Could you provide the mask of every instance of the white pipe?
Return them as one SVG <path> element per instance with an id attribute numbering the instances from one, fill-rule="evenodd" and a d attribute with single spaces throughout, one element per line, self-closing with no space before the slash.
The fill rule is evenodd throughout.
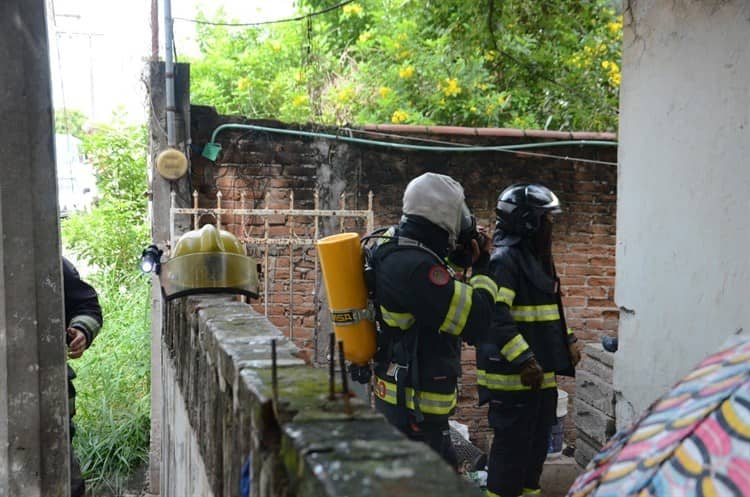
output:
<path id="1" fill-rule="evenodd" d="M 167 146 L 171 148 L 176 147 L 175 124 L 175 112 L 174 73 L 173 50 L 173 23 L 171 11 L 171 0 L 164 0 L 165 65 L 166 101 Z"/>

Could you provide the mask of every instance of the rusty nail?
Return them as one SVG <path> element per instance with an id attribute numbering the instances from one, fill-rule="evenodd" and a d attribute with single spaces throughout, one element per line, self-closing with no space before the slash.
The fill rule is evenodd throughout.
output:
<path id="1" fill-rule="evenodd" d="M 329 336 L 329 400 L 335 400 L 335 338 L 334 333 L 330 333 Z"/>
<path id="2" fill-rule="evenodd" d="M 350 394 L 348 388 L 347 374 L 345 361 L 344 350 L 344 346 L 343 341 L 339 341 L 338 344 L 339 358 L 341 367 L 342 383 L 342 390 L 344 399 L 345 407 L 345 411 L 348 416 L 352 416 L 352 411 L 350 401 Z"/>
<path id="3" fill-rule="evenodd" d="M 279 409 L 278 408 L 278 381 L 277 360 L 276 339 L 271 339 L 272 379 L 272 385 L 273 405 L 275 410 Z"/>

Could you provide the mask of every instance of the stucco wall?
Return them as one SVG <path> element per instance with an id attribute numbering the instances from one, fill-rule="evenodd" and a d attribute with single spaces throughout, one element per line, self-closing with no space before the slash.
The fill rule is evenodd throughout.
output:
<path id="1" fill-rule="evenodd" d="M 625 424 L 739 327 L 750 333 L 750 271 L 748 215 L 750 208 L 750 4 L 746 1 L 639 1 L 626 2 L 621 96 L 620 145 L 618 189 L 616 302 L 620 309 L 620 349 L 615 356 L 615 385 L 618 392 L 618 425 Z"/>

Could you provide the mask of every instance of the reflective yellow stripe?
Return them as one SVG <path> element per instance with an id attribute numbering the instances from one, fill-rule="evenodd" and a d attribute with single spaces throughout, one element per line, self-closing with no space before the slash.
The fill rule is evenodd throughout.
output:
<path id="1" fill-rule="evenodd" d="M 92 339 L 96 337 L 101 327 L 99 321 L 95 318 L 91 316 L 85 315 L 79 315 L 72 318 L 69 326 L 78 325 L 82 326 L 87 329 L 90 333 Z"/>
<path id="2" fill-rule="evenodd" d="M 522 335 L 516 334 L 514 338 L 509 341 L 502 347 L 501 352 L 504 357 L 510 362 L 514 360 L 530 348 Z"/>
<path id="3" fill-rule="evenodd" d="M 477 379 L 478 385 L 486 387 L 490 390 L 507 391 L 518 391 L 531 390 L 531 388 L 522 384 L 520 374 L 496 374 L 488 373 L 484 370 L 479 369 L 477 372 Z M 544 389 L 556 387 L 556 381 L 554 372 L 544 373 L 544 376 L 541 388 Z"/>
<path id="4" fill-rule="evenodd" d="M 455 335 L 460 335 L 464 328 L 470 312 L 473 293 L 473 289 L 469 286 L 460 282 L 455 281 L 453 286 L 454 290 L 450 305 L 445 318 L 440 327 L 440 331 Z"/>
<path id="5" fill-rule="evenodd" d="M 495 282 L 489 276 L 483 275 L 476 275 L 471 278 L 470 282 L 471 286 L 475 289 L 485 289 L 492 295 L 493 299 L 496 298 L 498 288 Z"/>
<path id="6" fill-rule="evenodd" d="M 380 308 L 384 322 L 389 326 L 405 330 L 407 330 L 414 324 L 415 320 L 414 316 L 410 313 L 399 313 L 390 311 L 381 305 Z"/>
<path id="7" fill-rule="evenodd" d="M 567 334 L 570 335 L 572 335 L 574 333 L 572 329 L 570 328 L 567 329 Z"/>
<path id="8" fill-rule="evenodd" d="M 496 294 L 496 302 L 501 302 L 507 304 L 509 307 L 512 306 L 513 301 L 515 298 L 516 292 L 510 288 L 504 287 L 499 287 Z"/>
<path id="9" fill-rule="evenodd" d="M 424 391 L 420 391 L 418 396 L 420 409 L 423 413 L 439 415 L 446 415 L 451 414 L 457 403 L 457 396 L 455 392 L 450 394 L 442 394 Z M 393 405 L 397 405 L 397 385 L 377 377 L 377 381 L 374 390 L 377 397 L 386 402 Z M 408 409 L 414 409 L 414 389 L 410 387 L 405 387 L 405 404 Z"/>
<path id="10" fill-rule="evenodd" d="M 542 496 L 541 489 L 536 489 L 524 488 L 521 497 L 530 497 L 541 496 L 541 494 Z"/>
<path id="11" fill-rule="evenodd" d="M 527 306 L 513 306 L 511 309 L 511 313 L 515 321 L 529 322 L 548 321 L 560 320 L 560 315 L 557 303 L 548 305 L 539 305 L 535 306 L 531 305 Z"/>
<path id="12" fill-rule="evenodd" d="M 493 492 L 488 489 L 485 489 L 485 493 L 486 497 L 503 497 L 499 495 L 501 494 L 497 494 Z"/>

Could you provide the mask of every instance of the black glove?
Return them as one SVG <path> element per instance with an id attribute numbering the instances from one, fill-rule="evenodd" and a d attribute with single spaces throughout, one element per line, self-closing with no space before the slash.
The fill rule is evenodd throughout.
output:
<path id="1" fill-rule="evenodd" d="M 535 358 L 532 357 L 525 362 L 521 367 L 520 375 L 522 384 L 535 390 L 540 388 L 543 381 L 544 373 L 541 367 Z"/>
<path id="2" fill-rule="evenodd" d="M 489 252 L 482 251 L 477 259 L 472 266 L 472 275 L 479 275 L 477 274 L 485 275 L 489 275 L 489 268 L 490 256 Z"/>
<path id="3" fill-rule="evenodd" d="M 371 378 L 372 374 L 371 368 L 369 364 L 363 365 L 349 364 L 349 373 L 352 380 L 359 383 L 364 384 L 369 383 Z"/>

